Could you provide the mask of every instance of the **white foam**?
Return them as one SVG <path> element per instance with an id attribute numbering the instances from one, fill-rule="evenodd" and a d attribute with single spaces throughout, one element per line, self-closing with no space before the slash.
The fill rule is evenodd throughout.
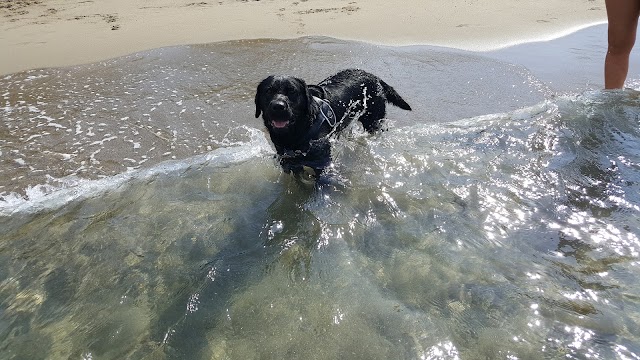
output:
<path id="1" fill-rule="evenodd" d="M 596 22 L 587 23 L 541 33 L 534 33 L 535 35 L 512 38 L 507 36 L 499 38 L 489 38 L 484 40 L 480 40 L 476 38 L 462 39 L 452 39 L 448 41 L 441 41 L 421 43 L 408 43 L 407 46 L 420 46 L 425 45 L 452 48 L 468 51 L 484 52 L 488 52 L 502 49 L 518 45 L 539 42 L 544 42 L 553 40 L 570 35 L 584 29 L 599 25 L 606 24 L 608 21 L 594 21 Z"/>
<path id="2" fill-rule="evenodd" d="M 99 196 L 137 181 L 146 181 L 159 175 L 173 174 L 182 172 L 191 167 L 206 165 L 214 167 L 223 167 L 239 163 L 272 152 L 271 147 L 263 132 L 255 128 L 244 127 L 250 137 L 250 141 L 234 146 L 219 148 L 208 153 L 177 161 L 166 161 L 148 169 L 140 169 L 97 180 L 89 180 L 76 177 L 67 177 L 59 179 L 50 178 L 55 185 L 47 184 L 33 186 L 25 189 L 25 196 L 14 193 L 0 195 L 0 216 L 9 216 L 21 213 L 26 214 L 59 208 L 73 201 Z"/>
<path id="3" fill-rule="evenodd" d="M 584 29 L 599 25 L 606 24 L 608 21 L 598 21 L 596 22 L 578 25 L 562 29 L 552 32 L 534 35 L 527 37 L 523 37 L 515 40 L 487 42 L 477 42 L 461 47 L 467 50 L 485 52 L 498 50 L 518 45 L 530 43 L 551 41 L 560 38 L 570 35 Z"/>

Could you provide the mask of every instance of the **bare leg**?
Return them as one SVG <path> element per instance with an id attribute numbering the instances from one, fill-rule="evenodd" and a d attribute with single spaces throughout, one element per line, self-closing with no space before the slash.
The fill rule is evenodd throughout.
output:
<path id="1" fill-rule="evenodd" d="M 605 61 L 605 89 L 609 89 L 622 88 L 626 79 L 628 71 L 630 52 L 634 45 L 636 38 L 636 31 L 640 14 L 640 1 L 636 0 L 605 0 L 608 19 L 608 49 Z"/>

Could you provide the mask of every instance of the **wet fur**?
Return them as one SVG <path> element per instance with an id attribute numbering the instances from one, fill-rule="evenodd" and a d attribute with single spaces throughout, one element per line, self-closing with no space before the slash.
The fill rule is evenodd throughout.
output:
<path id="1" fill-rule="evenodd" d="M 341 131 L 355 119 L 361 122 L 366 131 L 373 133 L 380 129 L 386 113 L 386 102 L 407 110 L 412 110 L 409 106 L 392 87 L 376 76 L 362 70 L 348 69 L 340 72 L 324 80 L 317 85 L 307 85 L 303 79 L 287 76 L 269 76 L 258 85 L 255 98 L 256 118 L 261 117 L 280 158 L 280 162 L 286 172 L 300 173 L 306 165 L 319 175 L 330 163 L 330 146 L 327 135 Z M 316 133 L 310 133 L 316 124 L 319 107 L 312 99 L 313 96 L 328 101 L 335 113 L 338 124 L 335 130 L 325 121 Z"/>

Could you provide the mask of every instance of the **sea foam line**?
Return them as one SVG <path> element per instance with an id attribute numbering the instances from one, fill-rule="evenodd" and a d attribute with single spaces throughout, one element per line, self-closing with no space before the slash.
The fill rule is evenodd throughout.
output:
<path id="1" fill-rule="evenodd" d="M 134 181 L 148 180 L 158 176 L 182 172 L 192 167 L 206 165 L 214 167 L 222 167 L 240 163 L 259 156 L 272 152 L 269 142 L 260 130 L 246 127 L 250 137 L 250 141 L 236 146 L 218 148 L 208 153 L 181 160 L 171 160 L 158 164 L 152 168 L 135 170 L 97 180 L 81 179 L 61 179 L 62 187 L 53 187 L 49 185 L 38 185 L 26 189 L 27 197 L 12 193 L 0 197 L 0 216 L 4 217 L 22 213 L 27 214 L 60 208 L 73 201 L 96 197 L 130 184 Z"/>

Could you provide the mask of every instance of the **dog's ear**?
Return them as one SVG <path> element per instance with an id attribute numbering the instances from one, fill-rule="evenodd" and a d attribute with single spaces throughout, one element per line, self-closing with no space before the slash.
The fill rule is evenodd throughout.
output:
<path id="1" fill-rule="evenodd" d="M 306 93 L 306 99 L 308 108 L 308 112 L 309 116 L 315 117 L 316 112 L 315 109 L 315 102 L 313 98 L 313 94 L 310 88 L 308 86 L 306 89 L 305 95 Z"/>
<path id="2" fill-rule="evenodd" d="M 296 77 L 292 79 L 296 84 L 296 89 L 298 94 L 303 97 L 306 103 L 307 111 L 307 115 L 314 115 L 314 110 L 313 106 L 314 102 L 309 87 L 304 80 Z"/>
<path id="3" fill-rule="evenodd" d="M 321 86 L 315 85 L 308 85 L 308 89 L 312 96 L 315 96 L 322 99 L 326 99 L 326 91 Z"/>
<path id="4" fill-rule="evenodd" d="M 262 110 L 260 105 L 262 98 L 264 95 L 268 86 L 268 84 L 272 82 L 273 76 L 270 76 L 261 81 L 261 82 L 258 86 L 256 91 L 255 100 L 255 104 L 256 108 L 255 113 L 255 117 L 258 118 L 261 114 Z"/>
<path id="5" fill-rule="evenodd" d="M 321 87 L 317 85 L 307 85 L 307 97 L 309 112 L 310 116 L 315 116 L 317 110 L 317 106 L 315 101 L 314 101 L 313 97 L 317 97 L 322 99 L 326 99 L 326 91 Z"/>

